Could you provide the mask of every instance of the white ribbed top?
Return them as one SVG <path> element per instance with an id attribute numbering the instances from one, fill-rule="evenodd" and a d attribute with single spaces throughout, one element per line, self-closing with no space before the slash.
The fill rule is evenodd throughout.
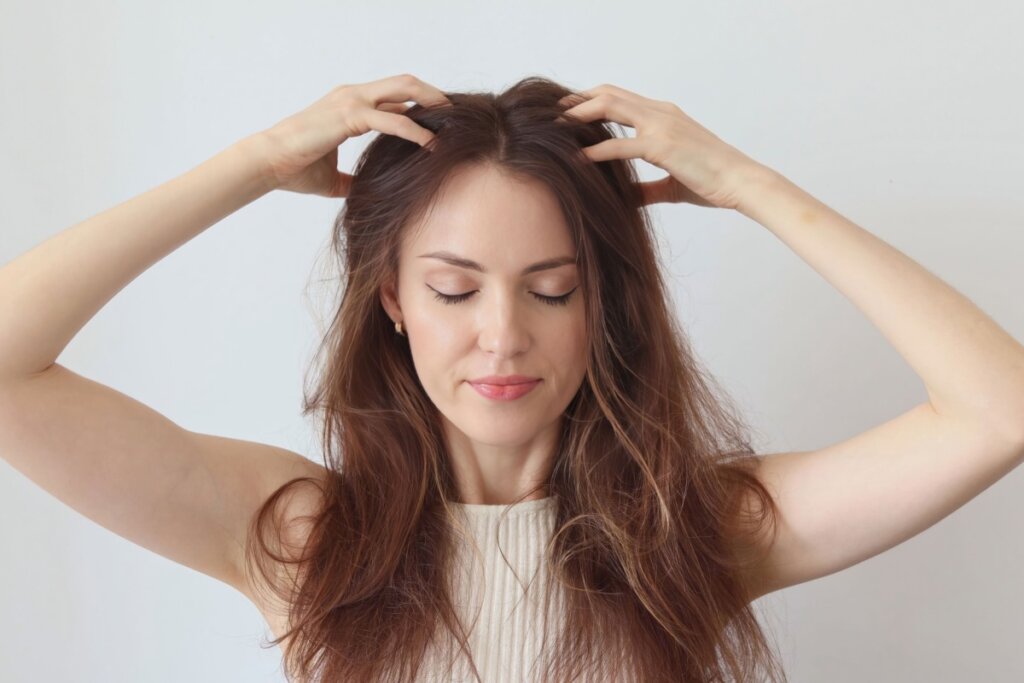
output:
<path id="1" fill-rule="evenodd" d="M 538 679 L 546 640 L 553 642 L 564 606 L 559 587 L 555 587 L 550 606 L 545 601 L 545 586 L 549 573 L 545 558 L 546 545 L 553 531 L 556 507 L 553 496 L 509 505 L 453 504 L 466 531 L 464 536 L 455 528 L 456 552 L 455 571 L 452 576 L 452 593 L 461 622 L 467 630 L 469 646 L 483 683 L 522 683 Z M 476 680 L 464 655 L 457 659 L 451 677 L 445 677 L 447 659 L 433 660 L 429 657 L 419 681 L 450 681 L 462 683 Z M 544 629 L 545 612 L 548 608 L 548 626 Z M 537 672 L 530 671 L 536 661 Z M 479 551 L 479 556 L 474 554 L 474 545 Z"/>

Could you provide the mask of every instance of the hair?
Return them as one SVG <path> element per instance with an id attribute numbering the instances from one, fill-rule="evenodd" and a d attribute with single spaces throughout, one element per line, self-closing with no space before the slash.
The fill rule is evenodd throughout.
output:
<path id="1" fill-rule="evenodd" d="M 543 670 L 544 681 L 577 681 L 594 661 L 647 682 L 785 681 L 785 675 L 751 606 L 743 576 L 763 554 L 753 552 L 767 525 L 774 532 L 778 509 L 755 473 L 759 460 L 733 405 L 696 357 L 672 311 L 634 166 L 629 160 L 589 161 L 579 149 L 614 137 L 613 124 L 565 116 L 558 100 L 574 91 L 543 77 L 530 75 L 502 92 L 445 92 L 451 104 L 410 107 L 404 114 L 436 134 L 426 148 L 398 136 L 380 134 L 370 142 L 356 162 L 351 189 L 334 225 L 330 255 L 344 276 L 344 287 L 314 361 L 316 383 L 304 392 L 303 416 L 318 415 L 326 477 L 297 477 L 276 489 L 254 516 L 246 543 L 246 573 L 256 574 L 288 608 L 288 630 L 265 647 L 285 642 L 284 668 L 291 681 L 414 681 L 439 628 L 452 635 L 473 662 L 446 578 L 451 569 L 455 535 L 451 502 L 459 502 L 459 489 L 442 435 L 440 414 L 420 384 L 406 337 L 397 334 L 380 301 L 380 288 L 397 273 L 400 245 L 456 168 L 490 163 L 511 177 L 542 182 L 557 196 L 576 247 L 589 341 L 585 379 L 567 409 L 546 492 L 556 500 L 554 529 L 544 557 L 566 600 L 560 631 Z M 315 492 L 305 515 L 287 516 L 281 511 L 304 490 Z"/>

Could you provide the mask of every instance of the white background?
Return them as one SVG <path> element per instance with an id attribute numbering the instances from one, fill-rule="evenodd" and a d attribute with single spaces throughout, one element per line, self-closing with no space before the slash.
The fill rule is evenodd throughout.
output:
<path id="1" fill-rule="evenodd" d="M 0 20 L 0 263 L 6 263 L 51 235 L 182 173 L 234 142 L 305 107 L 335 86 L 409 72 L 445 90 L 499 90 L 530 74 L 546 75 L 578 90 L 607 82 L 680 106 L 703 125 L 898 248 L 964 293 L 1016 338 L 1024 340 L 1024 192 L 1021 5 L 1009 2 L 673 2 L 587 3 L 97 2 L 4 3 Z M 197 237 L 138 277 L 87 324 L 58 359 L 63 365 L 135 397 L 189 429 L 282 445 L 319 460 L 313 427 L 299 417 L 302 374 L 319 337 L 307 287 L 341 201 L 281 192 L 261 198 Z M 0 466 L 0 681 L 282 681 L 279 651 L 257 646 L 270 631 L 244 596 L 207 577 L 123 540 L 63 505 L 5 463 Z M 921 380 L 858 310 L 770 232 L 737 213 L 685 205 L 653 208 L 677 307 L 701 357 L 742 406 L 762 452 L 822 447 L 886 421 L 927 398 Z M 1015 471 L 943 521 L 908 542 L 848 570 L 776 593 L 758 602 L 793 681 L 1015 681 L 1024 678 L 1020 646 L 1024 628 L 1024 475 Z M 348 170 L 373 133 L 343 145 L 340 166 Z M 642 179 L 660 178 L 662 171 L 638 161 Z"/>

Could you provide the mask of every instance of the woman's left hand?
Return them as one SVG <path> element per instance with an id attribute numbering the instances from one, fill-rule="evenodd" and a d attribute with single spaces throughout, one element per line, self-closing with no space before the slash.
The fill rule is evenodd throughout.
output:
<path id="1" fill-rule="evenodd" d="M 583 148 L 583 153 L 593 161 L 640 158 L 665 170 L 670 174 L 661 180 L 640 183 L 645 205 L 660 202 L 685 202 L 709 207 L 737 209 L 745 189 L 770 170 L 723 141 L 698 123 L 671 102 L 650 99 L 613 85 L 605 84 L 562 98 L 558 104 L 571 107 L 562 112 L 582 121 L 606 120 L 635 128 L 636 137 L 617 137 Z"/>

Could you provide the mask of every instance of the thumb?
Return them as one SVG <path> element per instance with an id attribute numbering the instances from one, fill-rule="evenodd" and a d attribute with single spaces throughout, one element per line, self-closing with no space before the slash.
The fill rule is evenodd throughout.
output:
<path id="1" fill-rule="evenodd" d="M 336 171 L 334 179 L 329 192 L 329 196 L 333 198 L 344 198 L 348 196 L 350 192 L 353 179 L 353 175 L 340 171 Z M 413 105 L 407 105 L 403 103 L 386 102 L 382 102 L 376 105 L 377 109 L 393 113 L 401 114 L 408 110 Z"/>
<path id="2" fill-rule="evenodd" d="M 348 196 L 350 192 L 353 179 L 353 175 L 337 170 L 334 182 L 332 185 L 329 196 L 333 198 L 344 198 Z"/>
<path id="3" fill-rule="evenodd" d="M 708 207 L 715 206 L 679 182 L 672 175 L 668 175 L 656 181 L 640 182 L 639 186 L 642 192 L 644 205 L 659 203 L 688 203 Z"/>

